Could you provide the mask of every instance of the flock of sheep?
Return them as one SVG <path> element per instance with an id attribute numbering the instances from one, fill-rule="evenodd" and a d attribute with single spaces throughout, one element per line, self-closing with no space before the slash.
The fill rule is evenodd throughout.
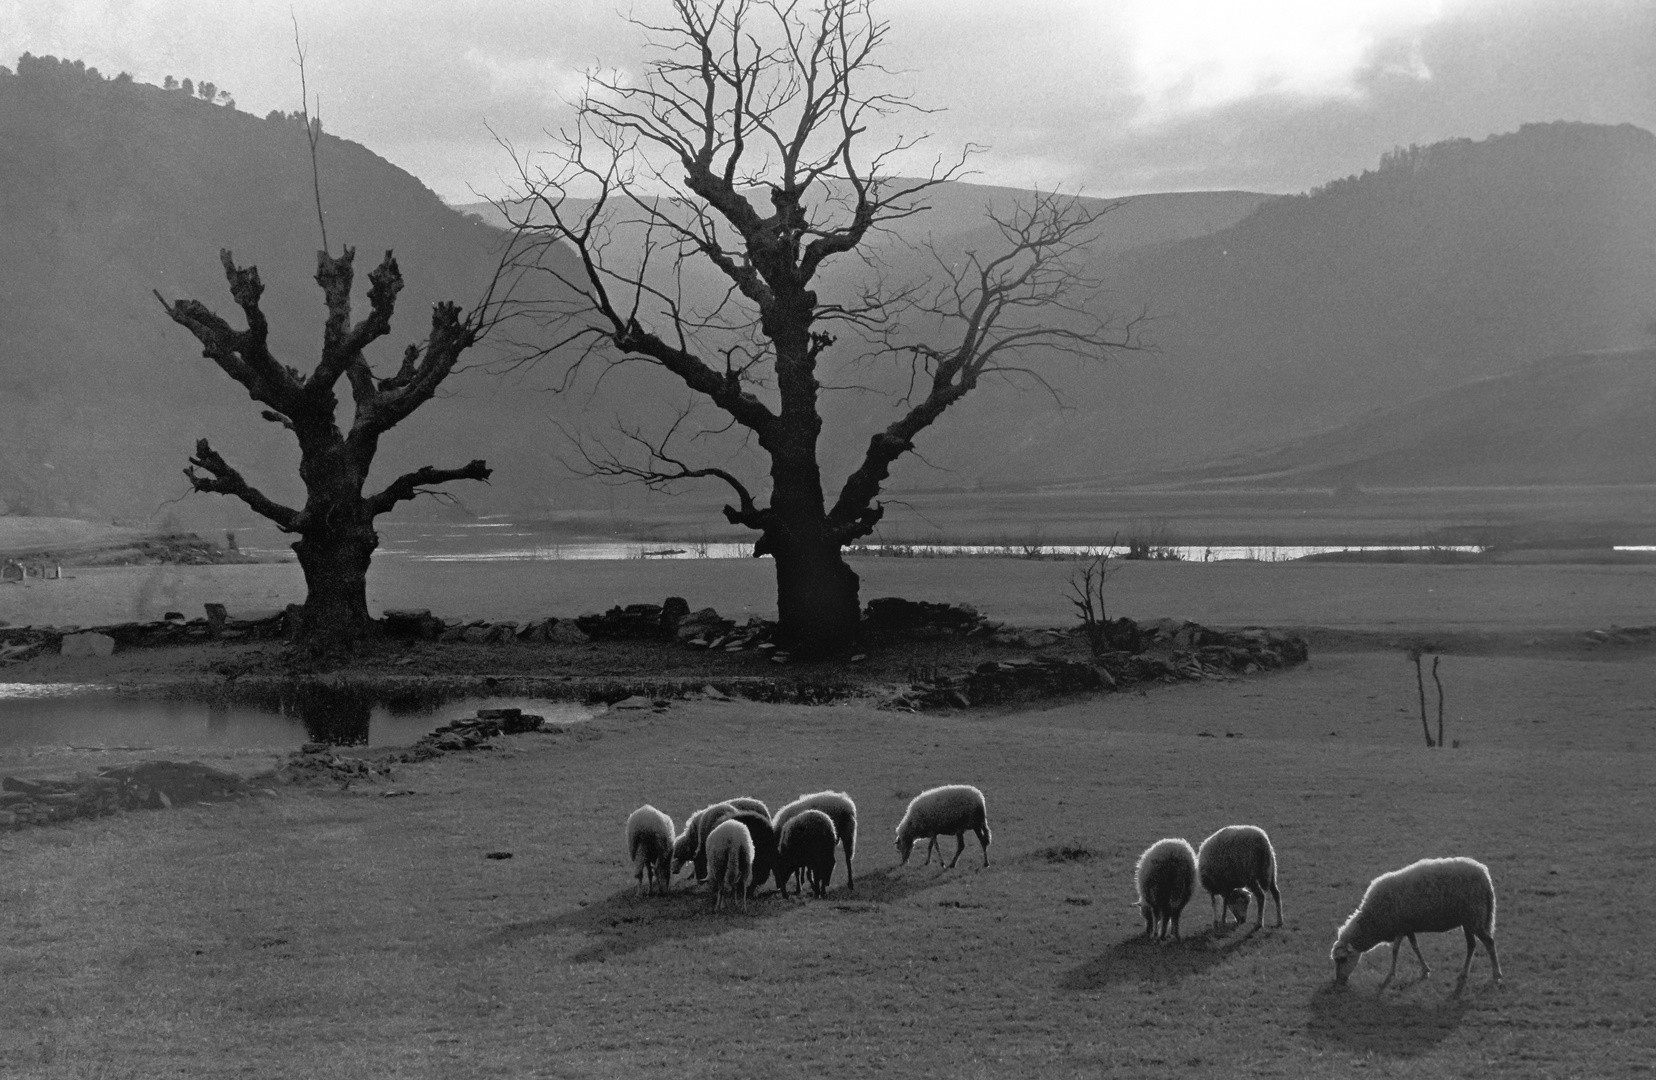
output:
<path id="1" fill-rule="evenodd" d="M 848 794 L 833 790 L 801 796 L 772 814 L 760 800 L 745 796 L 714 803 L 691 815 L 678 834 L 669 815 L 648 804 L 631 813 L 626 826 L 627 849 L 641 897 L 648 891 L 668 892 L 671 878 L 691 863 L 697 880 L 709 882 L 717 912 L 727 899 L 741 911 L 759 886 L 772 877 L 784 897 L 791 880 L 798 895 L 807 879 L 815 896 L 826 895 L 841 848 L 844 853 L 848 888 L 855 890 L 852 868 L 857 832 L 856 806 Z M 1393 960 L 1380 990 L 1392 982 L 1402 941 L 1408 940 L 1426 978 L 1431 973 L 1417 945 L 1415 934 L 1463 930 L 1468 951 L 1454 992 L 1463 990 L 1478 941 L 1487 948 L 1497 986 L 1503 979 L 1494 939 L 1496 901 L 1488 867 L 1470 858 L 1424 859 L 1374 879 L 1337 935 L 1331 954 L 1337 983 L 1344 984 L 1366 951 L 1390 942 Z M 1275 927 L 1283 926 L 1276 853 L 1265 830 L 1249 824 L 1221 827 L 1195 848 L 1182 838 L 1160 839 L 1146 850 L 1136 864 L 1137 905 L 1153 940 L 1179 939 L 1179 919 L 1199 883 L 1212 903 L 1215 929 L 1222 929 L 1232 915 L 1240 927 L 1251 901 L 1256 907 L 1255 929 L 1262 928 L 1267 892 L 1275 904 Z M 938 837 L 954 835 L 958 846 L 948 868 L 958 863 L 969 831 L 978 837 L 986 867 L 991 836 L 983 792 L 971 785 L 945 785 L 915 796 L 895 830 L 895 845 L 905 865 L 917 840 L 927 839 L 926 865 L 935 850 L 942 865 Z"/>

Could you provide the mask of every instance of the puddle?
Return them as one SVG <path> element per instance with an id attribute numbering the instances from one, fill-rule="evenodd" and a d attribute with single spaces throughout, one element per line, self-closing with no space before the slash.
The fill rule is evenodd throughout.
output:
<path id="1" fill-rule="evenodd" d="M 0 747 L 62 747 L 149 750 L 158 748 L 295 749 L 308 741 L 350 746 L 405 746 L 449 720 L 471 716 L 480 708 L 516 708 L 546 717 L 548 723 L 565 724 L 591 719 L 594 710 L 577 703 L 522 697 L 470 697 L 439 700 L 410 694 L 389 700 L 358 692 L 312 687 L 283 689 L 248 700 L 196 700 L 123 695 L 90 685 L 0 683 Z"/>

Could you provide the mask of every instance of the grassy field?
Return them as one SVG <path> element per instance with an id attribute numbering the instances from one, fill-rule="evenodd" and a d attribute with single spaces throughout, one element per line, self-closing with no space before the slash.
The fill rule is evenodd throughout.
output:
<path id="1" fill-rule="evenodd" d="M 1175 687 L 1016 711 L 914 716 L 851 706 L 802 708 L 681 701 L 662 714 L 614 713 L 560 734 L 515 737 L 504 750 L 410 767 L 386 790 L 288 791 L 234 806 L 182 808 L 0 836 L 8 874 L 0 888 L 0 1068 L 17 1077 L 484 1076 L 1583 1076 L 1647 1075 L 1656 1050 L 1656 971 L 1648 963 L 1649 898 L 1655 889 L 1656 669 L 1645 655 L 1613 662 L 1542 656 L 1449 657 L 1451 751 L 1420 747 L 1411 672 L 1394 653 L 1331 652 L 1282 675 Z M 851 792 L 862 814 L 855 893 L 838 876 L 827 900 L 761 899 L 748 914 L 709 914 L 706 893 L 681 886 L 670 898 L 636 899 L 622 849 L 623 819 L 647 800 L 679 819 L 714 798 L 746 793 L 777 803 L 829 785 Z M 1492 868 L 1507 988 L 1492 990 L 1481 954 L 1464 998 L 1448 999 L 1461 949 L 1458 934 L 1421 940 L 1435 976 L 1376 997 L 1384 953 L 1369 957 L 1346 993 L 1330 989 L 1329 943 L 1370 877 L 1424 855 L 1471 854 Z M 1149 946 L 1130 902 L 1132 860 L 1153 840 L 1243 821 L 1267 827 L 1279 848 L 1286 928 L 1214 936 L 1202 897 L 1186 911 L 1184 943 Z M 986 790 L 994 836 L 987 870 L 970 849 L 956 870 L 896 865 L 889 834 L 910 795 L 940 782 L 974 782 Z"/>

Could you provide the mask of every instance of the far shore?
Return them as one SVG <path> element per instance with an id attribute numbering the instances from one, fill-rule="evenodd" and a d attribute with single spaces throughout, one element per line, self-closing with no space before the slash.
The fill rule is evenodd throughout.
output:
<path id="1" fill-rule="evenodd" d="M 1579 564 L 1491 565 L 1264 563 L 1128 562 L 1111 571 L 1106 595 L 1108 617 L 1188 619 L 1211 626 L 1319 627 L 1359 632 L 1512 632 L 1640 626 L 1656 620 L 1656 577 L 1647 565 Z M 752 559 L 433 563 L 381 558 L 369 573 L 369 603 L 375 615 L 389 609 L 424 609 L 446 618 L 524 621 L 549 616 L 564 618 L 632 603 L 659 603 L 668 596 L 684 597 L 693 609 L 712 607 L 728 619 L 775 618 L 774 563 Z M 0 621 L 13 626 L 86 627 L 158 619 L 171 610 L 199 618 L 206 603 L 223 603 L 234 618 L 269 614 L 304 599 L 304 580 L 296 562 L 236 565 L 91 567 L 67 570 L 65 579 L 0 584 Z M 951 559 L 853 559 L 864 602 L 884 595 L 973 605 L 990 618 L 1021 626 L 1067 626 L 1076 621 L 1069 581 L 1078 564 L 1067 560 Z"/>

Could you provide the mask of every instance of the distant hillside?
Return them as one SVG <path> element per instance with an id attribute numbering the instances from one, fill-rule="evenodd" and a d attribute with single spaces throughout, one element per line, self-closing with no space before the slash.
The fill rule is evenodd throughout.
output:
<path id="1" fill-rule="evenodd" d="M 897 488 L 1104 478 L 1266 451 L 1436 393 L 1566 355 L 1649 346 L 1656 326 L 1656 137 L 1635 128 L 1547 123 L 1477 142 L 1462 140 L 1389 154 L 1376 170 L 1288 199 L 1238 192 L 1138 196 L 1106 218 L 1095 264 L 1111 311 L 1150 310 L 1158 349 L 1091 372 L 1066 361 L 1042 367 L 1069 407 L 1061 412 L 1044 393 L 985 385 L 918 439 L 920 454 L 897 465 Z M 234 312 L 217 261 L 222 246 L 261 269 L 276 350 L 305 371 L 314 365 L 323 309 L 312 277 L 319 243 L 309 156 L 301 125 L 275 114 L 265 119 L 51 59 L 26 58 L 0 81 L 0 513 L 143 519 L 173 514 L 187 527 L 234 526 L 248 514 L 232 501 L 183 494 L 182 468 L 197 436 L 205 436 L 275 498 L 298 497 L 295 448 L 161 311 L 150 290 Z M 467 512 L 542 515 L 584 506 L 638 519 L 660 502 L 637 488 L 614 490 L 570 478 L 554 420 L 595 436 L 671 416 L 688 394 L 660 371 L 629 365 L 564 396 L 539 393 L 556 375 L 556 363 L 502 379 L 471 369 L 385 439 L 377 476 L 484 456 L 497 471 L 491 485 L 456 485 Z M 324 135 L 319 162 L 330 245 L 357 245 L 367 266 L 392 247 L 407 279 L 393 333 L 374 360 L 389 367 L 407 342 L 424 336 L 430 303 L 476 300 L 498 258 L 500 232 L 445 205 L 416 179 L 361 146 Z M 864 392 L 907 385 L 890 356 L 859 362 L 848 340 L 825 357 L 825 475 L 835 487 L 874 429 L 894 417 L 893 395 Z M 928 264 L 896 241 L 931 237 L 947 252 L 986 242 L 981 207 L 1014 199 L 1012 190 L 951 184 L 877 252 L 889 280 L 911 279 Z M 867 268 L 848 257 L 824 270 L 823 296 L 857 289 Z M 1511 475 L 1550 468 L 1544 459 L 1496 455 Z M 1538 442 L 1566 421 L 1537 413 L 1528 424 Z M 425 502 L 400 513 L 427 516 L 450 511 Z M 716 486 L 691 495 L 696 504 L 725 497 Z M 750 456 L 733 466 L 758 482 Z M 1305 455 L 1281 468 L 1321 468 Z M 1312 440 L 1306 455 L 1338 448 Z"/>
<path id="2" fill-rule="evenodd" d="M 1068 376 L 1060 385 L 1072 409 L 1063 415 L 1026 405 L 970 403 L 968 431 L 937 435 L 927 450 L 966 478 L 1089 477 L 1206 460 L 1226 451 L 1271 446 L 1432 392 L 1552 356 L 1647 345 L 1656 337 L 1656 136 L 1628 125 L 1538 124 L 1478 142 L 1459 140 L 1390 154 L 1377 169 L 1300 196 L 1270 201 L 1239 224 L 1213 234 L 1100 262 L 1111 295 L 1122 310 L 1146 304 L 1158 318 L 1151 330 L 1160 354 L 1114 366 L 1097 377 Z"/>
<path id="3" fill-rule="evenodd" d="M 274 115 L 263 119 L 159 87 L 103 78 L 75 64 L 25 56 L 15 74 L 0 74 L 0 474 L 0 512 L 143 518 L 186 489 L 180 473 L 197 437 L 202 435 L 273 497 L 297 499 L 296 453 L 288 433 L 262 420 L 242 389 L 199 354 L 199 347 L 164 315 L 151 290 L 168 298 L 191 297 L 238 321 L 217 257 L 222 247 L 261 270 L 274 348 L 282 360 L 307 372 L 315 363 L 324 310 L 313 276 L 320 244 L 307 143 L 299 121 Z M 383 250 L 395 249 L 406 283 L 391 337 L 377 345 L 381 365 L 394 365 L 405 343 L 425 337 L 431 303 L 448 298 L 467 305 L 478 299 L 497 257 L 498 232 L 462 218 L 411 176 L 357 144 L 324 135 L 318 151 L 329 244 L 358 246 L 359 297 Z M 538 407 L 489 377 L 453 378 L 451 396 L 430 403 L 386 437 L 375 475 L 389 477 L 406 468 L 486 457 L 503 471 L 503 483 L 457 492 L 467 501 L 536 496 L 528 476 L 553 464 L 522 430 L 543 424 Z M 170 508 L 185 521 L 234 520 L 247 514 L 228 500 L 197 495 Z"/>
<path id="4" fill-rule="evenodd" d="M 1290 487 L 1351 485 L 1381 487 L 1656 483 L 1656 349 L 1548 358 L 1504 374 L 1470 382 L 1270 450 L 1233 457 L 1161 478 Z"/>

